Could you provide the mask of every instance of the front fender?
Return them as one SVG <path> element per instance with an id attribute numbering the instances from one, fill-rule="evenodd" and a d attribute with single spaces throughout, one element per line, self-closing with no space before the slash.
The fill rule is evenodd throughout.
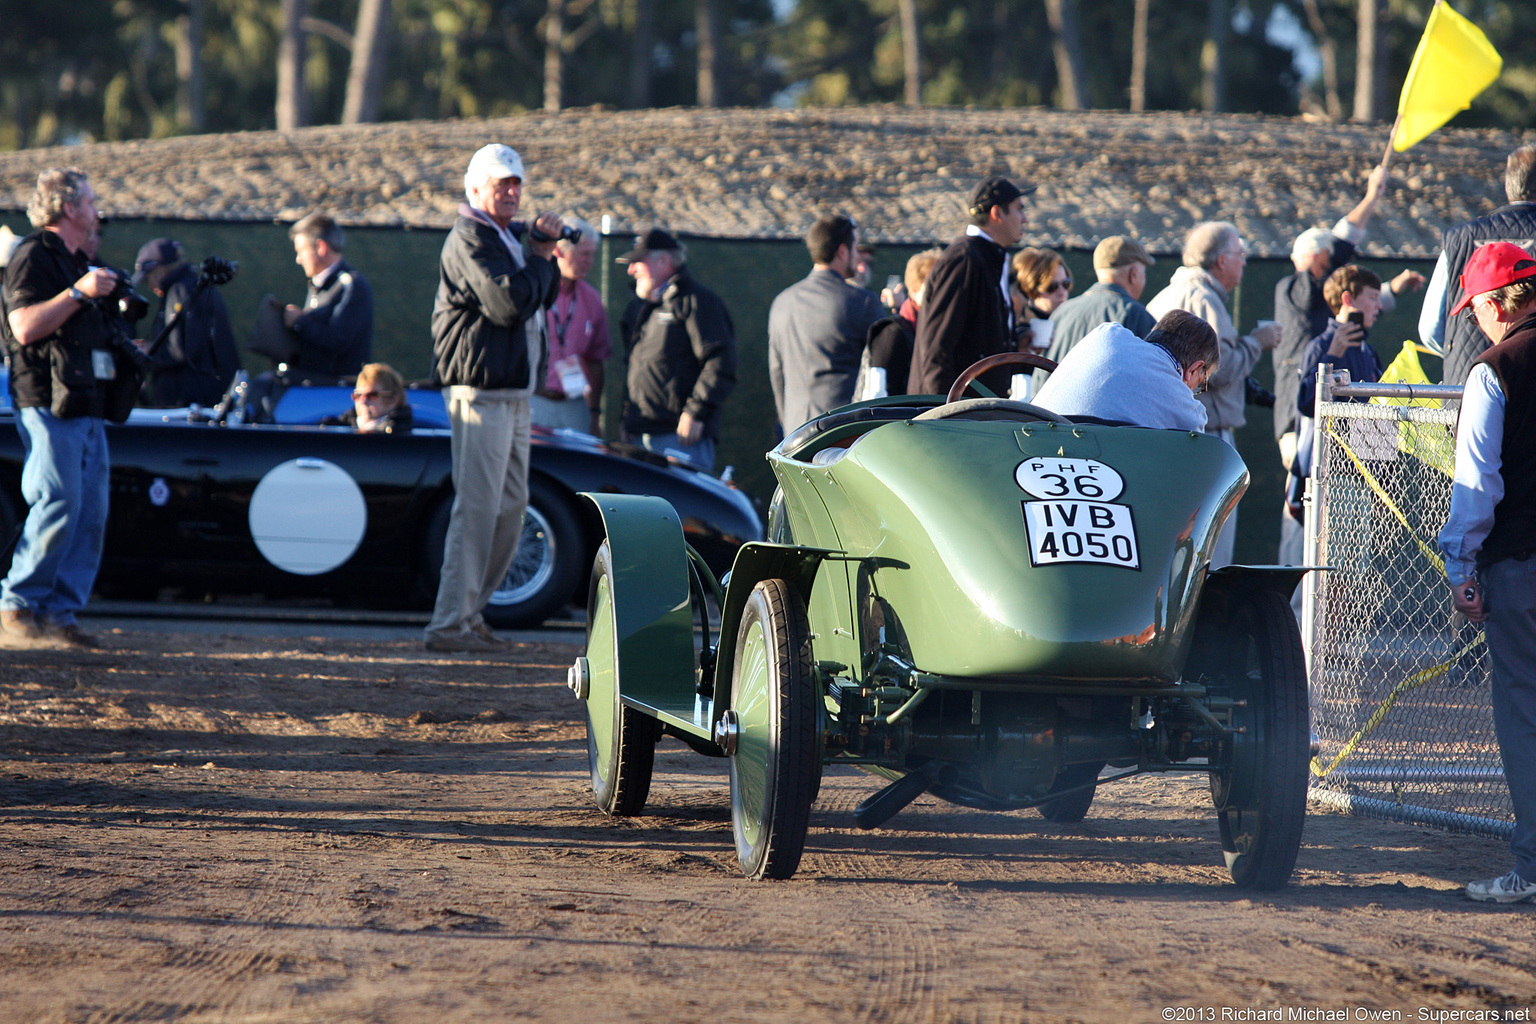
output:
<path id="1" fill-rule="evenodd" d="M 825 558 L 840 554 L 834 550 L 764 542 L 744 544 L 738 552 L 729 575 L 721 615 L 720 634 L 716 660 L 713 707 L 714 719 L 718 720 L 729 706 L 735 647 L 742 612 L 754 587 L 763 579 L 784 578 L 808 607 L 818 568 Z"/>
<path id="2" fill-rule="evenodd" d="M 681 523 L 675 509 L 664 499 L 642 495 L 581 493 L 580 497 L 595 505 L 609 544 L 613 568 L 612 595 L 621 700 L 651 713 L 666 712 L 688 714 L 694 703 L 695 654 L 689 580 L 689 563 Z"/>

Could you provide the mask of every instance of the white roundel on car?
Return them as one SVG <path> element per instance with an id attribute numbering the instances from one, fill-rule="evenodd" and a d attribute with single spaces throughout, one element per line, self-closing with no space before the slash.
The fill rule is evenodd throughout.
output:
<path id="1" fill-rule="evenodd" d="M 319 458 L 297 458 L 274 467 L 259 482 L 250 500 L 249 521 L 252 536 L 261 554 L 275 567 L 297 575 L 315 575 L 333 570 L 346 562 L 357 549 L 367 526 L 367 508 L 361 490 L 350 474 L 335 464 Z"/>

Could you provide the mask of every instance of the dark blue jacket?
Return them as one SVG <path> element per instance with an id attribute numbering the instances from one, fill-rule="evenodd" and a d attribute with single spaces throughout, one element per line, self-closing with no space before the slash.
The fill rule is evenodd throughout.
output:
<path id="1" fill-rule="evenodd" d="M 369 283 L 343 260 L 322 289 L 316 289 L 311 283 L 305 311 L 294 323 L 292 329 L 299 340 L 297 368 L 310 375 L 353 376 L 371 359 L 371 344 L 373 321 L 373 300 Z"/>
<path id="2" fill-rule="evenodd" d="M 1384 365 L 1368 340 L 1357 347 L 1348 347 L 1342 356 L 1334 357 L 1327 354 L 1336 330 L 1343 325 L 1337 319 L 1330 319 L 1321 333 L 1309 342 L 1301 357 L 1298 385 L 1298 396 L 1295 407 L 1300 416 L 1310 417 L 1314 414 L 1317 370 L 1320 365 L 1349 370 L 1351 383 L 1369 383 L 1378 381 L 1384 371 Z"/>

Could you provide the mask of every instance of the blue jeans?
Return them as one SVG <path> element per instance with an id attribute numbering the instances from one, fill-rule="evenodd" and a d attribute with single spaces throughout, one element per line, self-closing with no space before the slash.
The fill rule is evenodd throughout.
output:
<path id="1" fill-rule="evenodd" d="M 639 435 L 639 443 L 648 450 L 667 456 L 674 457 L 704 471 L 713 473 L 715 458 L 715 441 L 707 437 L 701 439 L 697 444 L 688 447 L 676 433 L 649 433 Z"/>
<path id="2" fill-rule="evenodd" d="M 96 577 L 105 536 L 109 489 L 109 459 L 103 419 L 89 417 L 59 419 L 48 408 L 28 407 L 16 411 L 26 456 L 21 481 L 23 496 L 30 508 L 8 574 L 0 586 L 0 607 L 11 610 L 30 609 L 38 620 L 66 626 L 75 623 L 75 613 L 86 604 Z"/>

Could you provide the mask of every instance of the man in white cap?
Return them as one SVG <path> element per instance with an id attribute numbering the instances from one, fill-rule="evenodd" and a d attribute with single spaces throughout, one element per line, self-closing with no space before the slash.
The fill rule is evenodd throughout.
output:
<path id="1" fill-rule="evenodd" d="M 485 623 L 481 611 L 507 575 L 519 542 L 528 496 L 530 403 L 545 356 L 544 317 L 558 290 L 559 272 L 553 258 L 562 226 L 557 215 L 543 212 L 532 225 L 514 220 L 520 205 L 525 169 L 516 150 L 494 143 L 475 152 L 464 178 L 466 198 L 441 253 L 440 281 L 433 309 L 434 379 L 445 388 L 452 431 L 451 444 L 455 498 L 448 527 L 438 593 L 425 637 L 430 650 L 485 652 L 505 649 Z"/>

